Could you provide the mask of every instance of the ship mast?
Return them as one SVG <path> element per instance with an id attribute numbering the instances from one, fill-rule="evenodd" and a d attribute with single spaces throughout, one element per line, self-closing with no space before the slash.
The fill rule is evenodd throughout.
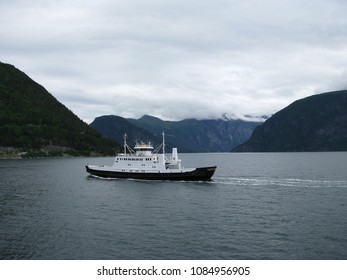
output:
<path id="1" fill-rule="evenodd" d="M 126 149 L 127 145 L 126 140 L 127 136 L 126 132 L 123 137 L 124 137 L 124 155 L 126 155 L 126 151 L 127 147 Z"/>
<path id="2" fill-rule="evenodd" d="M 162 134 L 163 138 L 162 149 L 163 149 L 163 153 L 165 156 L 165 134 L 163 130 Z"/>

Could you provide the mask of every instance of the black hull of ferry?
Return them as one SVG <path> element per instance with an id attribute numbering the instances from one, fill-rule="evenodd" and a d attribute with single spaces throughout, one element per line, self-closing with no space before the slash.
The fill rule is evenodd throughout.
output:
<path id="1" fill-rule="evenodd" d="M 191 171 L 175 173 L 167 172 L 154 173 L 154 172 L 149 173 L 143 172 L 127 172 L 109 171 L 94 169 L 86 165 L 86 171 L 92 175 L 99 177 L 106 178 L 125 178 L 129 179 L 152 180 L 158 180 L 181 181 L 206 181 L 210 180 L 216 170 L 216 166 L 210 167 L 204 167 L 196 168 L 195 170 Z"/>

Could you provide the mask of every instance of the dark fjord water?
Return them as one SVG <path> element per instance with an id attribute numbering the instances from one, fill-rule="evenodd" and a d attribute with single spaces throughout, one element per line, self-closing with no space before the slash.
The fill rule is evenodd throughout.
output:
<path id="1" fill-rule="evenodd" d="M 112 158 L 47 159 L 25 160 L 0 160 L 0 259 L 347 259 L 347 153 L 300 153 L 224 154 L 180 154 L 185 166 L 217 164 L 218 168 L 212 182 L 155 182 L 117 179 L 105 180 L 89 177 L 83 168 L 86 163 L 111 164 Z"/>

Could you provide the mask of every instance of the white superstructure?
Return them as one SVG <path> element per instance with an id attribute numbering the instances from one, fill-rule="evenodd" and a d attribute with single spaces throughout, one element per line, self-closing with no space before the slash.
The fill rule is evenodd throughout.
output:
<path id="1" fill-rule="evenodd" d="M 178 171 L 182 170 L 181 161 L 178 157 L 177 147 L 172 149 L 172 155 L 168 158 L 166 157 L 165 153 L 165 136 L 163 132 L 163 143 L 155 149 L 150 141 L 146 142 L 136 142 L 134 149 L 129 146 L 126 141 L 127 135 L 124 136 L 124 153 L 117 155 L 113 164 L 112 169 L 122 171 L 124 172 L 129 171 L 145 172 L 152 171 L 174 171 L 174 170 Z M 158 153 L 162 149 L 164 153 Z M 188 170 L 192 170 L 195 168 L 191 168 Z M 183 169 L 186 171 L 188 169 Z"/>

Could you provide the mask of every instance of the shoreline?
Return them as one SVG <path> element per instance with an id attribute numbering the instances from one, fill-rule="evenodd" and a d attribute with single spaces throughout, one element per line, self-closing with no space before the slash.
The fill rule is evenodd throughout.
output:
<path id="1" fill-rule="evenodd" d="M 111 151 L 97 151 L 92 149 L 80 150 L 74 148 L 63 146 L 51 145 L 37 148 L 5 146 L 0 146 L 0 159 L 20 159 L 43 158 L 64 158 L 87 157 L 95 157 L 110 156 L 114 156 L 116 152 L 115 150 Z"/>

